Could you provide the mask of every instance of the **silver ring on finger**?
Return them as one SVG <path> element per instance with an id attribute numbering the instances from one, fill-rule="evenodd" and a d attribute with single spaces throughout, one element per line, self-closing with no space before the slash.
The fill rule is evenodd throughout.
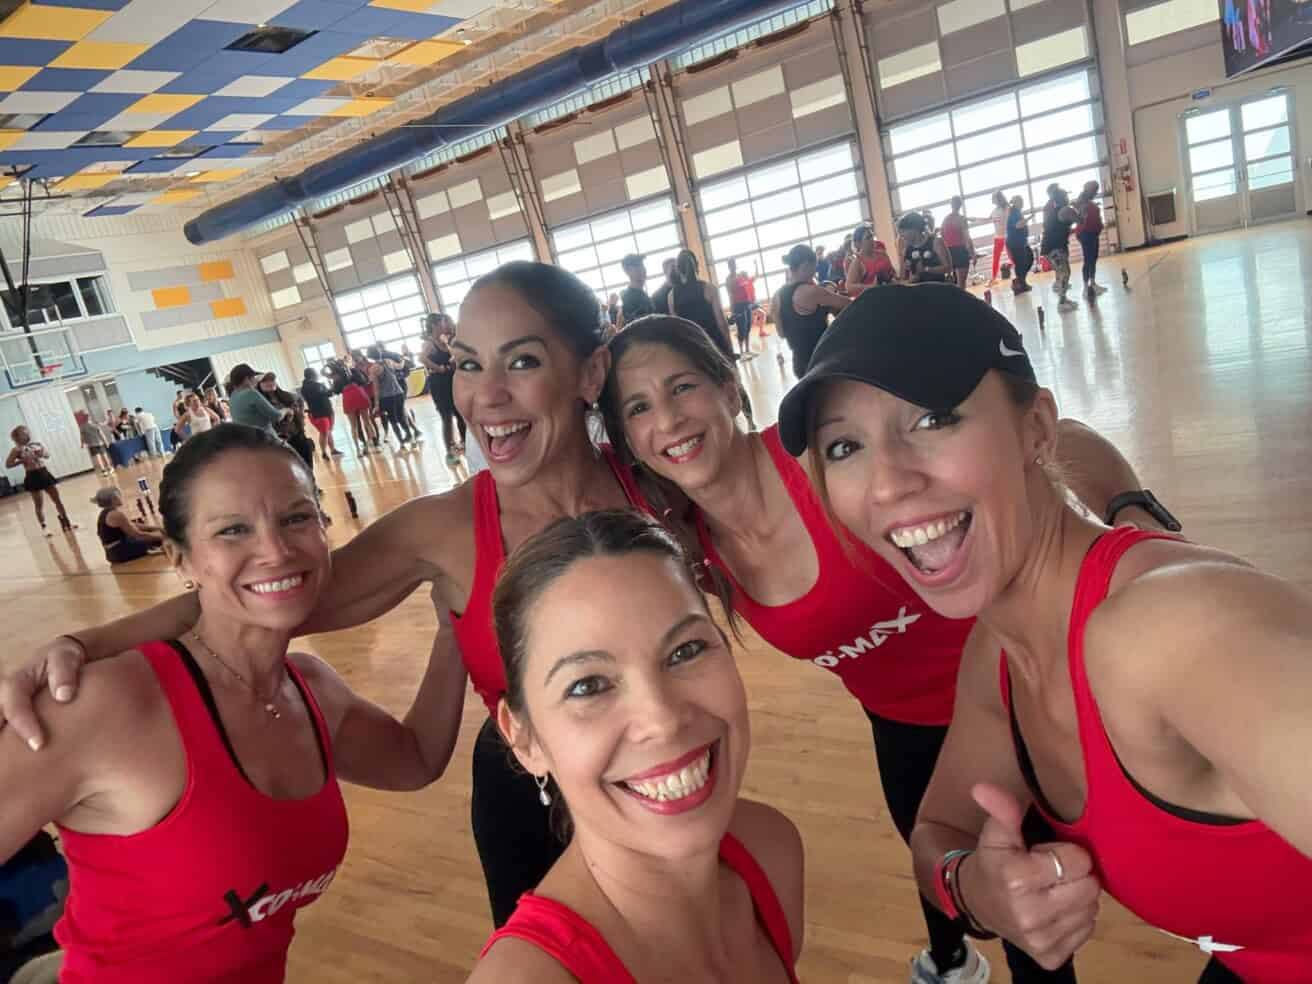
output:
<path id="1" fill-rule="evenodd" d="M 1064 868 L 1056 852 L 1052 850 L 1048 850 L 1047 852 L 1052 860 L 1055 868 L 1056 878 L 1056 883 L 1061 884 L 1064 878 Z"/>

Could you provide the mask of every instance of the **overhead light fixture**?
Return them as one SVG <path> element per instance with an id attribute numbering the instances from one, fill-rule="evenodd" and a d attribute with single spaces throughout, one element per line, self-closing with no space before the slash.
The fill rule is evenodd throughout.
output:
<path id="1" fill-rule="evenodd" d="M 204 172 L 197 170 L 195 170 L 185 172 L 183 176 L 187 178 L 190 178 L 201 175 Z"/>

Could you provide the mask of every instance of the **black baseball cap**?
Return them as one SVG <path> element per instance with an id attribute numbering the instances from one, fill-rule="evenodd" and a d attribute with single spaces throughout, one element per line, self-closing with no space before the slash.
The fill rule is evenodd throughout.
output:
<path id="1" fill-rule="evenodd" d="M 831 379 L 850 379 L 866 383 L 928 410 L 949 411 L 966 401 L 989 370 L 997 370 L 1034 382 L 1038 382 L 1018 331 L 1001 313 L 969 292 L 948 284 L 884 285 L 868 289 L 841 314 L 819 340 L 804 376 L 782 400 L 779 417 L 779 431 L 783 446 L 796 457 L 807 448 L 810 407 L 821 383 Z"/>
<path id="2" fill-rule="evenodd" d="M 227 383 L 227 388 L 231 391 L 252 377 L 260 374 L 249 365 L 244 362 L 233 367 L 229 375 Z"/>

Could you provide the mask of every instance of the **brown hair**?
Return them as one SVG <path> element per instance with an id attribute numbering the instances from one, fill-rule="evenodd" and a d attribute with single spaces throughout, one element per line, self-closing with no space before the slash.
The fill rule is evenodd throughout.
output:
<path id="1" fill-rule="evenodd" d="M 608 438 L 621 462 L 630 467 L 650 511 L 664 522 L 679 540 L 685 552 L 704 579 L 703 586 L 720 600 L 734 636 L 740 638 L 732 604 L 733 590 L 729 580 L 705 558 L 691 515 L 692 505 L 676 484 L 644 467 L 628 444 L 624 428 L 618 374 L 625 357 L 636 348 L 644 346 L 662 346 L 689 361 L 695 370 L 720 386 L 739 383 L 733 366 L 700 326 L 683 318 L 657 314 L 637 319 L 609 341 L 611 363 L 599 404 Z"/>

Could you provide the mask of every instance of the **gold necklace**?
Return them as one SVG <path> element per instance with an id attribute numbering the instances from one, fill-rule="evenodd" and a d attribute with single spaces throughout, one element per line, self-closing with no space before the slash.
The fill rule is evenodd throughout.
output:
<path id="1" fill-rule="evenodd" d="M 272 698 L 266 699 L 258 693 L 252 683 L 247 680 L 244 676 L 233 668 L 205 643 L 194 628 L 189 634 L 202 650 L 214 659 L 258 699 L 263 703 L 265 709 L 275 720 L 280 719 L 281 715 Z"/>

